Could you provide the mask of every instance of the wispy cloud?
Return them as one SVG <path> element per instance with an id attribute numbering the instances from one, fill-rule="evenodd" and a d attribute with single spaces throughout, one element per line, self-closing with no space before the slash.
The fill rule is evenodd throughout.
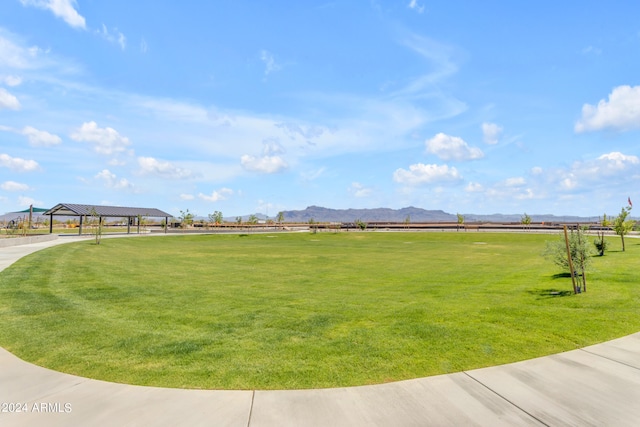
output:
<path id="1" fill-rule="evenodd" d="M 22 78 L 18 77 L 13 74 L 18 72 L 22 73 L 26 70 L 33 70 L 47 67 L 52 65 L 52 60 L 47 57 L 49 51 L 36 46 L 28 46 L 23 39 L 1 27 L 0 28 L 0 71 L 7 73 L 9 75 L 4 77 L 4 82 L 10 86 L 18 86 L 14 83 L 22 83 Z M 64 68 L 69 69 L 70 65 L 68 63 L 59 68 Z"/>
<path id="2" fill-rule="evenodd" d="M 0 88 L 0 109 L 20 110 L 21 105 L 17 97 L 8 92 L 4 88 Z"/>
<path id="3" fill-rule="evenodd" d="M 260 58 L 264 64 L 265 68 L 264 73 L 265 77 L 274 72 L 278 71 L 282 69 L 281 65 L 277 63 L 272 53 L 266 50 L 262 50 L 260 53 Z"/>
<path id="4" fill-rule="evenodd" d="M 407 7 L 415 11 L 420 14 L 424 12 L 425 8 L 425 6 L 424 5 L 420 5 L 417 0 L 411 0 Z"/>
<path id="5" fill-rule="evenodd" d="M 20 0 L 23 6 L 31 6 L 50 11 L 57 17 L 62 19 L 73 28 L 86 29 L 86 25 L 85 18 L 80 15 L 76 9 L 77 5 L 76 0 Z"/>
<path id="6" fill-rule="evenodd" d="M 486 122 L 482 124 L 483 139 L 485 143 L 490 145 L 494 145 L 498 143 L 503 131 L 502 127 L 494 123 L 488 123 Z"/>
<path id="7" fill-rule="evenodd" d="M 403 36 L 400 42 L 404 45 L 430 62 L 432 71 L 414 79 L 411 83 L 401 90 L 396 92 L 395 95 L 404 95 L 422 93 L 439 89 L 433 85 L 455 74 L 458 70 L 458 65 L 454 59 L 455 49 L 451 46 L 421 35 L 414 33 L 408 33 Z"/>
<path id="8" fill-rule="evenodd" d="M 602 53 L 602 49 L 597 47 L 591 46 L 585 47 L 587 48 L 582 49 L 582 53 L 586 55 L 589 54 L 595 55 L 599 55 Z"/>
<path id="9" fill-rule="evenodd" d="M 371 196 L 373 193 L 373 188 L 367 187 L 362 184 L 358 182 L 352 182 L 348 190 L 349 194 L 350 194 L 357 198 L 365 198 Z"/>
<path id="10" fill-rule="evenodd" d="M 22 82 L 22 78 L 18 76 L 10 75 L 3 77 L 3 79 L 4 83 L 9 86 L 12 87 L 19 86 Z"/>
<path id="11" fill-rule="evenodd" d="M 20 183 L 13 181 L 7 181 L 1 184 L 0 183 L 0 188 L 6 191 L 14 192 L 23 191 L 27 191 L 31 188 L 26 184 Z"/>
<path id="12" fill-rule="evenodd" d="M 126 49 L 126 38 L 123 33 L 116 28 L 114 28 L 110 31 L 103 23 L 101 29 L 95 31 L 100 36 L 111 43 L 118 44 L 123 51 Z"/>
<path id="13" fill-rule="evenodd" d="M 48 147 L 57 145 L 61 143 L 62 141 L 60 137 L 54 134 L 44 131 L 39 130 L 30 126 L 25 126 L 20 133 L 21 133 L 27 137 L 31 146 L 38 147 Z"/>

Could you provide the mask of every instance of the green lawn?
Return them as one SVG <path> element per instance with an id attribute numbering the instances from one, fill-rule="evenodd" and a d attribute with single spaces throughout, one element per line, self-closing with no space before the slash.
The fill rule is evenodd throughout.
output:
<path id="1" fill-rule="evenodd" d="M 350 386 L 400 380 L 506 363 L 569 350 L 640 331 L 640 240 L 627 239 L 627 252 L 619 252 L 620 240 L 611 238 L 611 251 L 593 261 L 586 294 L 566 295 L 572 281 L 541 256 L 546 242 L 557 236 L 528 234 L 452 233 L 348 233 L 304 234 L 196 235 L 105 239 L 97 246 L 92 240 L 53 247 L 24 258 L 0 274 L 0 346 L 29 361 L 55 370 L 116 382 L 173 387 L 220 389 L 266 389 Z"/>

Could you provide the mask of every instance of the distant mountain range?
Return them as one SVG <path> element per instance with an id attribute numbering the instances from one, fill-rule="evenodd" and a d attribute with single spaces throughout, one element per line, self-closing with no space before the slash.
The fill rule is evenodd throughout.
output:
<path id="1" fill-rule="evenodd" d="M 429 210 L 413 207 L 407 207 L 399 209 L 382 208 L 370 209 L 334 209 L 317 206 L 310 206 L 303 210 L 297 210 L 283 211 L 284 221 L 291 222 L 307 223 L 311 220 L 318 222 L 352 222 L 359 220 L 366 222 L 405 222 L 408 218 L 410 222 L 416 223 L 423 222 L 457 222 L 457 215 L 438 210 Z M 478 222 L 505 223 L 521 222 L 523 214 L 492 214 L 488 215 L 463 213 L 466 223 Z M 529 214 L 533 222 L 551 222 L 562 223 L 585 222 L 598 222 L 600 217 L 560 216 L 549 214 Z M 0 225 L 16 218 L 28 216 L 26 212 L 16 212 L 0 215 Z M 276 215 L 268 216 L 258 213 L 254 215 L 260 220 L 276 219 Z M 34 212 L 33 222 L 43 222 L 47 218 Z M 236 217 L 224 217 L 225 221 L 236 222 Z M 250 215 L 246 215 L 241 217 L 244 222 L 248 221 Z M 196 220 L 207 220 L 207 217 L 195 217 Z M 55 217 L 61 222 L 69 218 Z"/>
<path id="2" fill-rule="evenodd" d="M 282 211 L 286 222 L 308 222 L 312 220 L 316 222 L 352 222 L 358 220 L 366 222 L 404 222 L 408 218 L 410 222 L 457 222 L 457 215 L 448 213 L 441 210 L 429 210 L 413 207 L 407 207 L 400 209 L 381 208 L 371 209 L 333 209 L 316 206 L 310 206 L 303 210 Z M 499 223 L 520 222 L 524 214 L 493 214 L 489 215 L 463 214 L 466 222 L 494 222 Z M 559 216 L 548 214 L 529 214 L 533 222 L 593 222 L 598 221 L 598 217 Z"/>

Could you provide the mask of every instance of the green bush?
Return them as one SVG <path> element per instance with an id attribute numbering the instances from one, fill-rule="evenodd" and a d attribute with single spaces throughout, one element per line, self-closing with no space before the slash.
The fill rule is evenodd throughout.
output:
<path id="1" fill-rule="evenodd" d="M 589 246 L 583 230 L 579 228 L 568 231 L 568 237 L 571 256 L 574 270 L 579 271 L 583 269 L 586 270 L 590 263 L 592 255 L 591 247 Z M 564 233 L 561 233 L 556 241 L 546 242 L 546 247 L 543 255 L 553 262 L 565 272 L 571 272 L 567 255 L 566 243 Z"/>

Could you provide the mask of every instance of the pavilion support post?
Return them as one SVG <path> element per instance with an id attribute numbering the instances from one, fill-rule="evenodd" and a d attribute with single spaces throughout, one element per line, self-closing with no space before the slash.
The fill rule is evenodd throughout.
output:
<path id="1" fill-rule="evenodd" d="M 131 217 L 127 217 L 127 234 L 130 234 L 131 232 Z"/>
<path id="2" fill-rule="evenodd" d="M 49 227 L 49 233 L 52 234 L 53 232 L 53 214 L 50 214 Z"/>
<path id="3" fill-rule="evenodd" d="M 83 220 L 84 216 L 82 215 L 80 215 L 79 226 L 79 235 L 82 235 L 83 227 Z"/>
<path id="4" fill-rule="evenodd" d="M 168 217 L 165 217 L 164 231 L 166 235 L 168 231 Z"/>

